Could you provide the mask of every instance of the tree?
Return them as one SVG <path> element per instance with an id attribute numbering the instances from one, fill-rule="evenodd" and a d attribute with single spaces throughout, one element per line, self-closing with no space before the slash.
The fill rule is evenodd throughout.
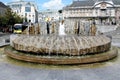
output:
<path id="1" fill-rule="evenodd" d="M 6 19 L 4 16 L 0 16 L 0 25 L 1 27 L 6 25 L 7 20 Z"/>
<path id="2" fill-rule="evenodd" d="M 23 22 L 23 18 L 20 17 L 20 16 L 13 12 L 12 11 L 11 9 L 7 9 L 7 11 L 6 11 L 4 16 L 2 18 L 6 19 L 4 20 L 6 21 L 2 20 L 2 21 L 6 23 L 8 25 L 12 25 L 16 23 L 22 23 Z M 0 18 L 1 18 L 1 17 L 0 16 Z"/>
<path id="3" fill-rule="evenodd" d="M 6 24 L 9 25 L 14 25 L 16 23 L 22 23 L 23 22 L 23 18 L 22 18 L 14 12 L 13 13 L 11 9 L 7 9 L 7 10 L 4 17 L 5 17 L 6 21 Z"/>
<path id="4" fill-rule="evenodd" d="M 11 12 L 13 11 L 9 8 L 8 8 L 3 16 L 0 16 L 0 27 L 6 28 L 10 28 L 9 27 L 14 25 L 16 23 L 22 23 L 23 22 L 23 18 L 22 18 L 14 12 Z"/>
<path id="5" fill-rule="evenodd" d="M 15 23 L 23 23 L 23 19 L 25 18 L 22 18 L 18 15 L 15 13 L 14 15 Z"/>

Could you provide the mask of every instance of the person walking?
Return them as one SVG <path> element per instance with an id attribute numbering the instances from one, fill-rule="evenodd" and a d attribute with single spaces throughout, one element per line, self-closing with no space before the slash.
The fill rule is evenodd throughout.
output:
<path id="1" fill-rule="evenodd" d="M 90 28 L 90 34 L 91 36 L 95 36 L 96 34 L 97 29 L 94 21 Z"/>
<path id="2" fill-rule="evenodd" d="M 48 19 L 46 23 L 47 29 L 47 34 L 50 34 L 50 29 L 49 26 L 50 28 L 50 23 Z"/>

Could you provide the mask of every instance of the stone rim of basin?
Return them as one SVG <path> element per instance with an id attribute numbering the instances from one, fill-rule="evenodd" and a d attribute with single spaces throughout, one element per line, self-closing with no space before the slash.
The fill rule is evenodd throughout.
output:
<path id="1" fill-rule="evenodd" d="M 49 55 L 55 54 L 56 55 L 62 55 L 60 54 L 64 55 L 77 56 L 90 53 L 92 54 L 93 53 L 99 53 L 104 52 L 109 50 L 111 46 L 111 39 L 103 35 L 91 36 L 84 36 L 70 35 L 66 35 L 62 36 L 58 35 L 25 35 L 19 34 L 17 35 L 12 35 L 10 36 L 11 46 L 17 50 L 21 51 L 37 53 L 38 54 L 45 54 L 47 53 Z M 13 38 L 14 36 L 14 40 Z"/>

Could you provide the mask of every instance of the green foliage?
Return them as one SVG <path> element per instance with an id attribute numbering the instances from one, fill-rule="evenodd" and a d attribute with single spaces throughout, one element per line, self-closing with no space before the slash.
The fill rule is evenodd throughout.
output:
<path id="1" fill-rule="evenodd" d="M 6 25 L 6 21 L 7 22 L 5 17 L 4 16 L 0 16 L 0 26 L 2 26 Z"/>
<path id="2" fill-rule="evenodd" d="M 5 16 L 0 16 L 0 26 L 6 26 L 11 25 L 11 26 L 15 24 L 16 23 L 22 23 L 23 22 L 23 18 L 22 18 L 18 15 L 15 13 L 10 10 L 12 9 L 7 9 L 4 15 Z"/>

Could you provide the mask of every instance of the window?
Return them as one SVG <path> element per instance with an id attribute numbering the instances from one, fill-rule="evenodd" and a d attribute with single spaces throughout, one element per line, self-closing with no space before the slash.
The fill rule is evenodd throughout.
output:
<path id="1" fill-rule="evenodd" d="M 27 13 L 25 13 L 25 17 L 27 17 Z"/>
<path id="2" fill-rule="evenodd" d="M 31 4 L 29 2 L 27 5 L 26 3 L 25 12 L 31 12 Z"/>
<path id="3" fill-rule="evenodd" d="M 31 12 L 31 7 L 25 7 L 25 12 Z"/>
<path id="4" fill-rule="evenodd" d="M 31 15 L 28 16 L 31 17 Z"/>

